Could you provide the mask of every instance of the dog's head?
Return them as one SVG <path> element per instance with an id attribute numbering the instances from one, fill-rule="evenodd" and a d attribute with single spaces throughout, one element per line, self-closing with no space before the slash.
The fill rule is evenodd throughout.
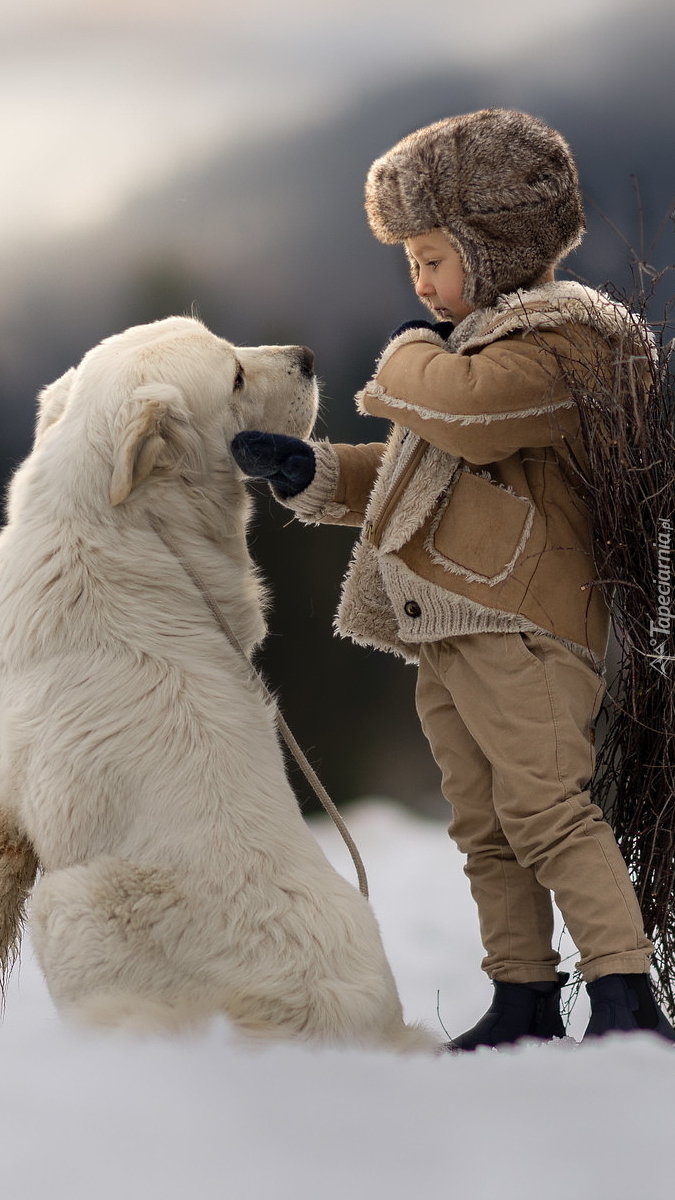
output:
<path id="1" fill-rule="evenodd" d="M 198 319 L 174 316 L 145 326 L 136 326 L 106 340 L 85 356 L 80 365 L 44 390 L 39 399 L 36 447 L 63 423 L 81 429 L 82 440 L 92 442 L 98 457 L 110 455 L 110 503 L 118 505 L 151 476 L 176 477 L 199 484 L 231 464 L 230 443 L 234 435 L 247 427 L 305 437 L 312 431 L 319 401 L 311 351 L 301 346 L 237 347 L 210 332 Z"/>

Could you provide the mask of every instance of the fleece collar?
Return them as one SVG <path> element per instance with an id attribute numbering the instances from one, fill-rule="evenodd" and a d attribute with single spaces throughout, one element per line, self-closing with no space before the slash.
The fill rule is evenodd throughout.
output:
<path id="1" fill-rule="evenodd" d="M 632 331 L 636 332 L 637 318 L 625 306 L 596 290 L 574 281 L 553 281 L 528 290 L 522 290 L 500 297 L 495 307 L 476 309 L 459 323 L 448 340 L 447 348 L 454 353 L 466 353 L 518 332 L 525 335 L 533 330 L 554 329 L 564 324 L 582 324 L 596 328 L 606 336 L 621 337 Z"/>

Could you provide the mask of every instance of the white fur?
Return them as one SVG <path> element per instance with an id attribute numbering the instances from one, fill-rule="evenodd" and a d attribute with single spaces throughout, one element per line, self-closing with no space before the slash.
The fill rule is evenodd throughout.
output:
<path id="1" fill-rule="evenodd" d="M 33 894 L 30 919 L 34 944 L 52 996 L 61 1013 L 86 1021 L 138 1029 L 179 1029 L 221 1012 L 250 1034 L 416 1049 L 433 1047 L 431 1034 L 403 1024 L 400 1003 L 370 906 L 329 864 L 304 823 L 286 778 L 273 718 L 190 579 L 150 525 L 150 514 L 161 519 L 216 597 L 248 653 L 264 635 L 261 589 L 245 543 L 248 494 L 228 448 L 234 433 L 248 427 L 308 436 L 316 414 L 316 385 L 297 347 L 234 348 L 191 318 L 169 318 L 107 339 L 41 395 L 35 446 L 11 485 L 8 525 L 0 540 L 0 816 L 32 843 L 44 873 Z M 244 389 L 232 390 L 239 360 L 246 374 Z"/>

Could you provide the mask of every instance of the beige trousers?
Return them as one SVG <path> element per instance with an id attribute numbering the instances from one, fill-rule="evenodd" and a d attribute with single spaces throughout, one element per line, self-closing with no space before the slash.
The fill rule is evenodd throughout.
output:
<path id="1" fill-rule="evenodd" d="M 422 647 L 417 687 L 417 706 L 422 725 L 442 774 L 444 794 L 454 809 L 449 831 L 466 858 L 465 870 L 478 908 L 482 940 L 487 954 L 482 966 L 493 979 L 509 982 L 554 981 L 560 956 L 553 950 L 552 892 L 580 955 L 578 967 L 587 982 L 609 973 L 648 972 L 652 947 L 645 935 L 638 902 L 622 855 L 600 809 L 590 801 L 588 788 L 594 765 L 592 730 L 604 693 L 604 683 L 587 662 L 552 637 L 515 633 L 460 636 Z"/>

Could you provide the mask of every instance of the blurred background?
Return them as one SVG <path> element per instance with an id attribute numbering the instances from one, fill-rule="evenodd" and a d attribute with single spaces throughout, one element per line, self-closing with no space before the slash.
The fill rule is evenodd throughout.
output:
<path id="1" fill-rule="evenodd" d="M 402 250 L 376 244 L 363 217 L 362 185 L 370 162 L 414 127 L 488 105 L 524 108 L 558 128 L 571 143 L 578 161 L 589 223 L 587 239 L 566 264 L 571 276 L 627 293 L 675 261 L 671 213 L 675 189 L 675 10 L 671 0 L 567 0 L 566 5 L 544 6 L 534 0 L 430 0 L 422 7 L 386 0 L 189 0 L 7 0 L 0 15 L 0 139 L 3 169 L 0 193 L 0 468 L 2 484 L 30 447 L 36 393 L 105 335 L 173 313 L 195 312 L 217 333 L 241 344 L 306 343 L 316 351 L 323 401 L 318 433 L 338 441 L 382 440 L 387 426 L 355 415 L 352 395 L 365 383 L 389 330 L 422 312 L 410 288 Z M 298 739 L 338 804 L 367 794 L 389 796 L 429 814 L 442 811 L 438 777 L 413 712 L 414 670 L 390 655 L 367 651 L 333 637 L 332 621 L 354 536 L 350 530 L 296 526 L 259 488 L 250 546 L 271 587 L 270 636 L 259 660 Z M 674 289 L 668 272 L 655 288 L 649 315 L 661 322 Z M 312 807 L 303 779 L 297 793 Z"/>

